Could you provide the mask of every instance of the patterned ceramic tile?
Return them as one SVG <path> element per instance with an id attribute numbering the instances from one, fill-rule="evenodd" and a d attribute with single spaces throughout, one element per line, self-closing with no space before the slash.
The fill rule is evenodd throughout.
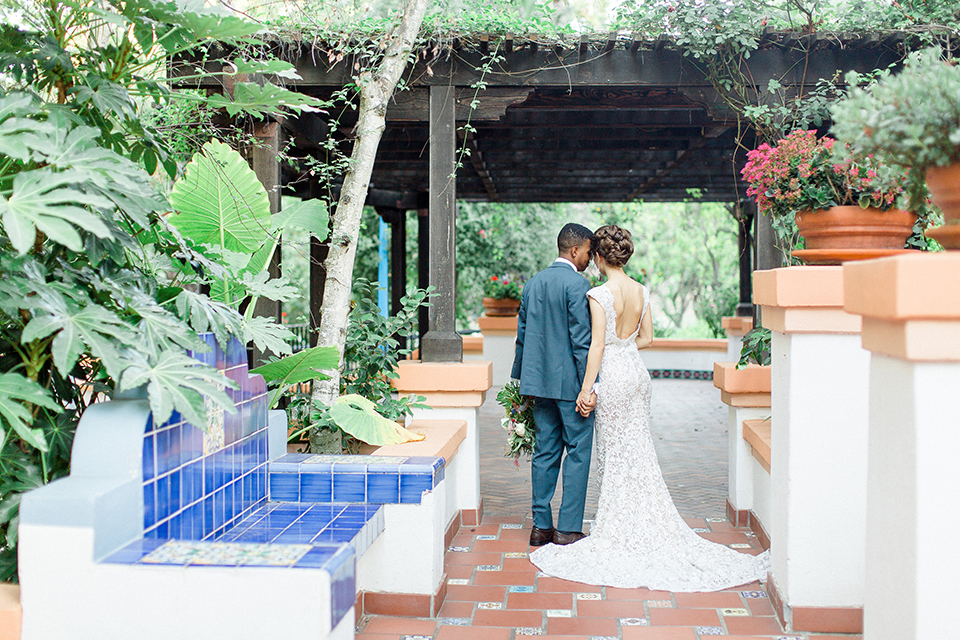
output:
<path id="1" fill-rule="evenodd" d="M 601 593 L 576 593 L 576 600 L 601 600 L 602 598 Z"/>
<path id="2" fill-rule="evenodd" d="M 740 591 L 741 595 L 746 598 L 767 598 L 767 594 L 762 591 Z"/>
<path id="3" fill-rule="evenodd" d="M 692 531 L 696 533 L 707 533 L 711 532 L 711 529 L 707 528 L 696 527 L 698 528 L 693 528 Z"/>
<path id="4" fill-rule="evenodd" d="M 432 636 L 420 635 L 404 635 L 400 636 L 400 640 L 432 640 Z"/>
<path id="5" fill-rule="evenodd" d="M 499 610 L 503 608 L 502 603 L 498 602 L 481 602 L 477 604 L 477 608 L 483 610 Z"/>
<path id="6" fill-rule="evenodd" d="M 729 547 L 735 549 L 747 549 L 752 548 L 752 545 L 748 543 L 733 543 L 729 545 Z"/>
<path id="7" fill-rule="evenodd" d="M 479 571 L 500 571 L 500 565 L 479 565 L 475 568 Z"/>
<path id="8" fill-rule="evenodd" d="M 472 622 L 472 618 L 456 618 L 447 617 L 443 618 L 440 618 L 440 625 L 459 626 L 471 626 Z"/>
<path id="9" fill-rule="evenodd" d="M 564 609 L 549 609 L 545 611 L 548 618 L 567 618 L 572 617 L 572 611 Z"/>
<path id="10" fill-rule="evenodd" d="M 749 614 L 748 610 L 743 608 L 729 608 L 721 610 L 722 616 L 748 616 Z"/>
<path id="11" fill-rule="evenodd" d="M 524 558 L 528 557 L 528 553 L 522 552 L 509 552 L 505 554 L 506 559 L 507 558 Z"/>
<path id="12" fill-rule="evenodd" d="M 224 423 L 225 419 L 223 407 L 216 404 L 208 397 L 204 396 L 204 406 L 207 416 L 207 424 L 208 428 L 203 437 L 203 452 L 204 456 L 213 454 L 223 449 L 225 442 L 225 436 Z M 224 386 L 219 384 L 217 386 L 219 390 L 223 391 Z"/>
<path id="13" fill-rule="evenodd" d="M 714 523 L 725 522 L 727 521 L 727 519 L 722 517 L 707 517 L 709 518 L 705 518 L 706 522 Z"/>
<path id="14" fill-rule="evenodd" d="M 618 640 L 616 636 L 590 636 L 589 639 L 592 640 Z"/>
<path id="15" fill-rule="evenodd" d="M 698 634 L 702 636 L 718 636 L 725 635 L 723 630 L 721 627 L 707 626 L 700 626 L 695 628 Z"/>
<path id="16" fill-rule="evenodd" d="M 781 636 L 774 639 L 775 640 L 803 640 L 803 638 L 799 636 Z"/>
<path id="17" fill-rule="evenodd" d="M 542 628 L 534 628 L 526 627 L 524 628 L 516 628 L 515 631 L 517 636 L 539 636 L 544 635 Z"/>
<path id="18" fill-rule="evenodd" d="M 451 546 L 447 548 L 448 553 L 449 552 L 469 552 L 469 547 L 465 546 Z"/>
<path id="19" fill-rule="evenodd" d="M 651 600 L 647 601 L 647 605 L 652 608 L 671 608 L 674 606 L 672 600 Z"/>
<path id="20" fill-rule="evenodd" d="M 522 529 L 524 525 L 520 524 L 502 524 L 501 527 L 503 529 Z"/>
<path id="21" fill-rule="evenodd" d="M 469 585 L 469 579 L 457 578 L 448 579 L 447 585 Z"/>
<path id="22" fill-rule="evenodd" d="M 536 577 L 549 577 L 549 573 L 548 575 L 547 573 L 542 571 L 538 571 L 536 575 L 538 576 Z"/>
<path id="23" fill-rule="evenodd" d="M 285 544 L 279 545 L 265 544 L 231 543 L 171 540 L 142 558 L 141 562 L 151 564 L 208 565 L 226 565 L 237 566 L 241 565 L 290 566 L 302 558 L 312 547 L 308 545 Z"/>
<path id="24" fill-rule="evenodd" d="M 521 585 L 523 586 L 513 585 L 508 587 L 508 592 L 513 593 L 534 593 L 534 586 Z"/>
<path id="25" fill-rule="evenodd" d="M 619 621 L 621 626 L 649 626 L 649 620 L 645 618 L 620 618 Z"/>
<path id="26" fill-rule="evenodd" d="M 492 535 L 479 535 L 474 537 L 477 540 L 496 540 L 498 536 Z"/>

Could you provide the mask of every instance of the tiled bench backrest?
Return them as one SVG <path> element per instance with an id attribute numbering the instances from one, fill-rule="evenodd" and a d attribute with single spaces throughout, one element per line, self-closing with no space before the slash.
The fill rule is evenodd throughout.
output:
<path id="1" fill-rule="evenodd" d="M 267 392 L 262 376 L 249 374 L 245 347 L 233 338 L 225 354 L 211 333 L 203 337 L 213 348 L 211 352 L 191 355 L 198 360 L 214 366 L 237 384 L 240 389 L 226 391 L 236 403 L 237 413 L 230 414 L 208 405 L 209 424 L 207 433 L 187 422 L 176 412 L 165 424 L 157 426 L 148 420 L 143 444 L 144 538 L 201 540 L 215 538 L 267 501 L 268 440 L 267 423 Z"/>

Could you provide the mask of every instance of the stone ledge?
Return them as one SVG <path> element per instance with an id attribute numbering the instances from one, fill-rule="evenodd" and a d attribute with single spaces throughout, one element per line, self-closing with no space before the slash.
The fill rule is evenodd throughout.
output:
<path id="1" fill-rule="evenodd" d="M 726 339 L 711 339 L 689 340 L 662 338 L 655 338 L 650 346 L 646 351 L 711 351 L 726 352 L 728 344 Z"/>
<path id="2" fill-rule="evenodd" d="M 492 362 L 480 360 L 456 363 L 434 363 L 415 360 L 407 360 L 398 362 L 397 372 L 400 376 L 391 382 L 400 394 L 432 392 L 486 392 L 492 385 Z"/>
<path id="3" fill-rule="evenodd" d="M 848 312 L 885 320 L 929 319 L 960 320 L 960 252 L 947 252 L 939 253 L 918 252 L 874 260 L 846 263 L 843 268 L 844 286 L 848 294 L 843 306 Z"/>
<path id="4" fill-rule="evenodd" d="M 771 407 L 771 392 L 764 393 L 760 392 L 756 393 L 730 393 L 721 389 L 721 401 L 725 404 L 732 407 L 756 407 L 760 408 Z"/>
<path id="5" fill-rule="evenodd" d="M 460 420 L 434 420 L 420 419 L 411 421 L 406 428 L 411 431 L 424 433 L 426 437 L 421 441 L 379 446 L 365 445 L 360 449 L 363 454 L 382 456 L 416 456 L 443 457 L 446 466 L 450 465 L 451 461 L 456 455 L 467 434 L 467 422 Z"/>
<path id="6" fill-rule="evenodd" d="M 738 369 L 736 362 L 716 362 L 714 366 L 714 373 L 713 378 L 715 387 L 730 394 L 753 393 L 771 393 L 771 367 L 751 363 L 742 369 Z"/>
<path id="7" fill-rule="evenodd" d="M 763 306 L 763 318 L 764 326 L 773 331 L 784 333 L 859 333 L 862 326 L 862 316 L 847 313 L 841 307 L 775 307 Z"/>
<path id="8" fill-rule="evenodd" d="M 753 317 L 728 316 L 722 318 L 722 327 L 728 335 L 740 337 L 750 331 L 753 327 Z"/>
<path id="9" fill-rule="evenodd" d="M 484 314 L 479 317 L 478 322 L 482 334 L 487 335 L 516 335 L 518 328 L 518 316 L 488 316 Z"/>
<path id="10" fill-rule="evenodd" d="M 483 335 L 468 335 L 463 337 L 463 353 L 478 354 L 483 354 Z"/>
<path id="11" fill-rule="evenodd" d="M 771 430 L 772 424 L 770 419 L 763 420 L 745 420 L 743 423 L 743 438 L 751 447 L 751 452 L 754 457 L 768 473 L 770 472 L 771 450 Z"/>
<path id="12" fill-rule="evenodd" d="M 844 303 L 844 283 L 843 266 L 793 266 L 789 267 L 754 272 L 754 303 L 768 307 L 842 307 Z M 764 316 L 764 327 L 767 324 Z"/>

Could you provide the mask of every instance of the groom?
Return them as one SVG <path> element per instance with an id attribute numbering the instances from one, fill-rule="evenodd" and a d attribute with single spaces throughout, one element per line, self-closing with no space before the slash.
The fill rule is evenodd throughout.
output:
<path id="1" fill-rule="evenodd" d="M 541 546 L 551 542 L 564 545 L 583 538 L 582 527 L 593 436 L 593 414 L 583 418 L 576 410 L 576 400 L 583 380 L 591 338 L 591 321 L 587 297 L 590 284 L 580 273 L 589 263 L 592 232 L 581 224 L 567 223 L 558 235 L 559 256 L 551 266 L 535 275 L 523 288 L 519 314 L 515 357 L 511 375 L 520 381 L 520 394 L 535 397 L 533 410 L 536 427 L 536 442 L 532 461 L 533 525 L 530 540 L 531 546 Z M 551 503 L 554 495 L 564 449 L 562 501 L 555 530 Z M 591 412 L 597 400 L 593 394 Z"/>

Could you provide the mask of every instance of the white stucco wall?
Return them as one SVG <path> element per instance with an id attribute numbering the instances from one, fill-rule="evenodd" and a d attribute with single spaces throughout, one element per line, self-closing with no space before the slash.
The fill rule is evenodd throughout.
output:
<path id="1" fill-rule="evenodd" d="M 863 605 L 865 554 L 869 353 L 861 347 L 859 334 L 785 334 L 774 331 L 772 342 L 772 441 L 771 476 L 773 501 L 771 510 L 772 568 L 777 587 L 788 606 L 831 607 L 858 607 Z"/>
<path id="2" fill-rule="evenodd" d="M 480 501 L 479 456 L 479 407 L 437 407 L 429 409 L 414 409 L 411 419 L 464 420 L 467 424 L 467 432 L 455 458 L 454 481 L 450 491 L 454 491 L 453 500 L 446 515 L 450 518 L 459 510 L 477 509 Z"/>
<path id="3" fill-rule="evenodd" d="M 493 363 L 493 372 L 492 385 L 501 386 L 510 380 L 510 375 L 515 355 L 516 335 L 495 335 L 483 334 L 483 355 L 476 359 L 488 360 Z"/>
<path id="4" fill-rule="evenodd" d="M 728 498 L 732 506 L 738 510 L 753 510 L 757 490 L 753 470 L 754 465 L 760 466 L 752 456 L 750 445 L 743 439 L 743 421 L 748 420 L 769 418 L 772 410 L 768 407 L 732 407 L 728 408 Z M 769 492 L 769 480 L 766 488 Z"/>

